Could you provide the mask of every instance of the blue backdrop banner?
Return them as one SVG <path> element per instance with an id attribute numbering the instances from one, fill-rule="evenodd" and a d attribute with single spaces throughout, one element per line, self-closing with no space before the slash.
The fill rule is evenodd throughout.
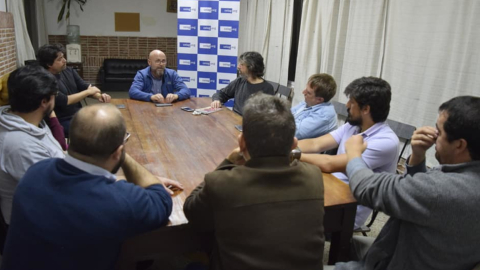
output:
<path id="1" fill-rule="evenodd" d="M 210 97 L 217 91 L 223 88 L 237 77 L 238 33 L 240 0 L 212 0 L 208 1 L 194 0 L 178 0 L 178 29 L 177 44 L 178 74 L 190 89 L 193 96 L 200 97 Z M 225 105 L 231 105 L 234 103 L 230 102 Z"/>

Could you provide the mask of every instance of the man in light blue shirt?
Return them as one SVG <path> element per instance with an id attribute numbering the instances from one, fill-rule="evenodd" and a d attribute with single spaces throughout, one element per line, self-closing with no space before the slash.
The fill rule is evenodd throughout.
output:
<path id="1" fill-rule="evenodd" d="M 306 87 L 302 93 L 305 97 L 305 101 L 292 108 L 291 111 L 294 116 L 296 125 L 296 132 L 295 136 L 298 140 L 318 137 L 337 129 L 337 116 L 333 105 L 329 101 L 336 95 L 336 83 L 333 77 L 324 73 L 321 74 L 313 74 L 308 80 Z"/>
<path id="2" fill-rule="evenodd" d="M 347 156 L 345 153 L 345 142 L 354 135 L 361 135 L 368 144 L 367 149 L 363 152 L 362 157 L 369 168 L 375 172 L 385 172 L 394 173 L 396 168 L 398 153 L 398 147 L 399 141 L 396 135 L 386 122 L 389 113 L 391 97 L 391 87 L 387 82 L 379 78 L 371 77 L 364 77 L 355 80 L 347 86 L 344 92 L 349 99 L 346 105 L 348 114 L 345 124 L 334 131 L 321 137 L 299 141 L 298 147 L 305 153 L 310 153 L 301 155 L 301 161 L 307 162 L 316 165 L 324 172 L 328 172 L 332 173 L 341 180 L 348 183 L 348 178 L 345 172 L 347 164 Z M 361 227 L 365 222 L 372 210 L 369 208 L 360 205 L 357 209 L 357 213 L 355 223 L 355 228 Z M 337 148 L 338 148 L 337 155 L 324 155 L 318 153 Z"/>

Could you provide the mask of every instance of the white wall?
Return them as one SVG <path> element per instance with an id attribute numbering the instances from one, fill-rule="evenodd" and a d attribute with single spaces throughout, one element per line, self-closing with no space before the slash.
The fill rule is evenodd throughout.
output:
<path id="1" fill-rule="evenodd" d="M 6 0 L 0 0 L 0 11 L 6 12 Z"/>
<path id="2" fill-rule="evenodd" d="M 149 37 L 177 37 L 177 13 L 166 13 L 167 0 L 141 0 L 137 1 L 127 0 L 90 0 L 83 6 L 84 12 L 82 12 L 76 2 L 72 1 L 71 5 L 70 24 L 80 25 L 80 29 L 81 35 L 104 36 L 126 36 Z M 61 0 L 45 0 L 45 14 L 46 26 L 48 35 L 62 35 L 66 34 L 66 22 L 64 21 L 57 23 L 58 14 L 61 8 Z M 127 12 L 140 13 L 140 32 L 115 32 L 114 12 Z"/>

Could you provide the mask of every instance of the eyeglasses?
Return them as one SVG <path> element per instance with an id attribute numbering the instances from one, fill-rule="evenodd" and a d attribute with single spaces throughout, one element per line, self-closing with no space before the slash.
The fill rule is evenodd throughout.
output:
<path id="1" fill-rule="evenodd" d="M 161 59 L 163 60 L 157 60 L 154 62 L 164 64 L 168 61 L 165 59 Z"/>
<path id="2" fill-rule="evenodd" d="M 124 144 L 127 142 L 131 134 L 128 132 L 127 131 L 124 139 Z"/>

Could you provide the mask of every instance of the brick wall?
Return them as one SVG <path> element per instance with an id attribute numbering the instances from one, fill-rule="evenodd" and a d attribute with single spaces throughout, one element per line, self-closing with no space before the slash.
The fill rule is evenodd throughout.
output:
<path id="1" fill-rule="evenodd" d="M 13 17 L 11 13 L 4 12 L 0 12 L 0 76 L 5 74 L 11 72 L 16 69 L 16 52 L 15 37 Z"/>
<path id="2" fill-rule="evenodd" d="M 103 60 L 107 58 L 128 59 L 147 59 L 149 52 L 155 49 L 160 49 L 166 54 L 169 68 L 177 70 L 177 39 L 173 38 L 153 37 L 155 38 L 145 37 L 128 37 L 106 36 L 81 36 L 81 44 L 83 68 L 84 79 L 86 82 L 101 86 L 101 81 L 99 75 L 99 70 L 103 64 Z M 49 35 L 49 44 L 60 43 L 66 46 L 66 39 L 65 35 Z"/>

